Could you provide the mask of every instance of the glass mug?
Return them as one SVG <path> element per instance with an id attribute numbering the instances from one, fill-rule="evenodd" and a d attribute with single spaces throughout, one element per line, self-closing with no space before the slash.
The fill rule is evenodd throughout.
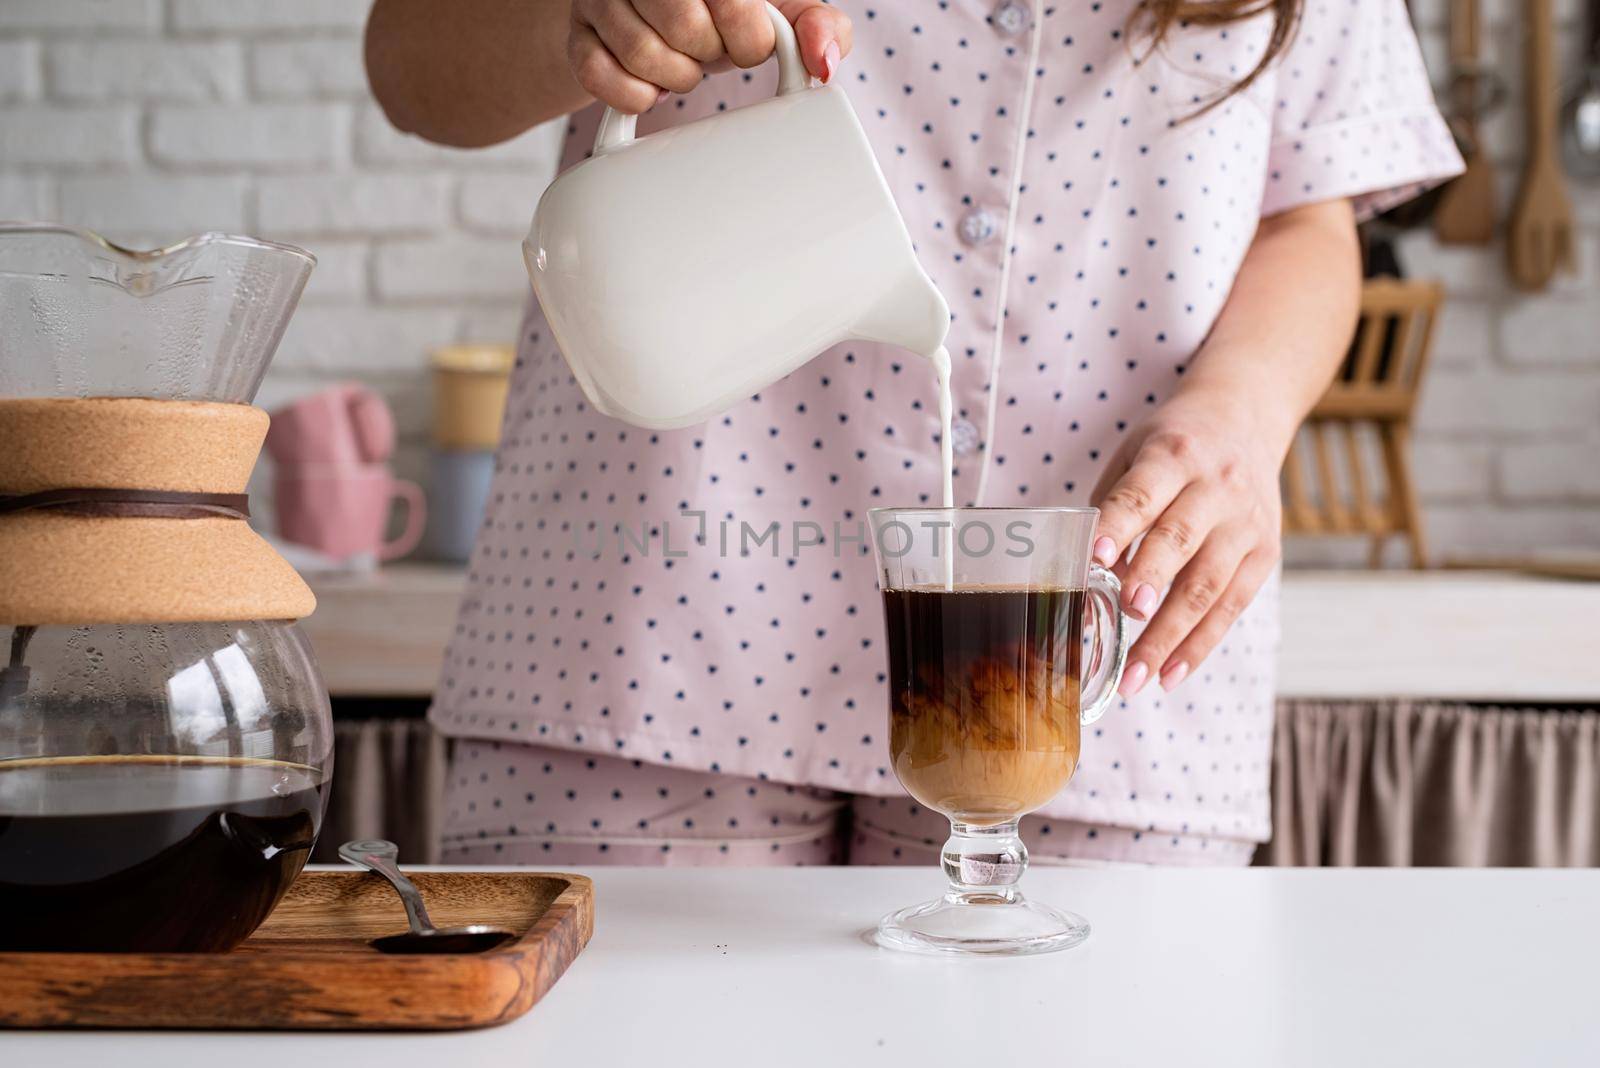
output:
<path id="1" fill-rule="evenodd" d="M 951 819 L 951 836 L 942 849 L 942 868 L 950 883 L 943 897 L 894 912 L 880 922 L 873 938 L 880 946 L 952 954 L 1024 954 L 1066 949 L 1087 939 L 1090 927 L 1081 916 L 1026 899 L 1017 885 L 1027 865 L 1027 851 L 1018 835 L 1019 818 L 1051 800 L 1069 782 L 1078 762 L 1081 727 L 1096 722 L 1115 697 L 1126 659 L 1127 635 L 1116 576 L 1089 561 L 1099 510 L 1091 508 L 873 509 L 871 517 L 885 616 L 889 663 L 891 757 L 898 780 L 917 801 Z"/>

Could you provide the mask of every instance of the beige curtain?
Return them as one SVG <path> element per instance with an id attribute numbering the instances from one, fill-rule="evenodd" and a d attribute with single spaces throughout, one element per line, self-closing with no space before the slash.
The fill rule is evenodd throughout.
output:
<path id="1" fill-rule="evenodd" d="M 1257 864 L 1321 865 L 1600 866 L 1600 712 L 1516 709 L 1417 701 L 1337 702 L 1279 701 L 1272 782 L 1274 839 L 1257 851 Z M 338 721 L 336 725 L 335 785 L 314 860 L 336 863 L 338 845 L 353 838 L 382 837 L 398 842 L 404 859 L 417 864 L 438 861 L 448 743 L 420 719 Z"/>
<path id="2" fill-rule="evenodd" d="M 442 827 L 442 803 L 448 759 L 447 742 L 422 719 L 371 719 L 335 722 L 334 783 L 324 824 L 313 857 L 314 862 L 338 863 L 337 849 L 342 843 L 359 838 L 386 838 L 398 844 L 402 863 L 435 863 L 439 858 Z"/>
<path id="3" fill-rule="evenodd" d="M 1335 702 L 1288 700 L 1279 702 L 1273 770 L 1273 840 L 1257 852 L 1257 863 L 1287 865 L 1593 866 L 1600 863 L 1600 712 L 1503 708 L 1419 701 Z"/>

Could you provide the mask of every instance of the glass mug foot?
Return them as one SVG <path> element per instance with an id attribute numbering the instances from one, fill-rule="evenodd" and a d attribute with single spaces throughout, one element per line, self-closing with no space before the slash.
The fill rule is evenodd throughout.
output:
<path id="1" fill-rule="evenodd" d="M 884 917 L 873 933 L 873 941 L 884 948 L 932 954 L 1009 956 L 1052 952 L 1077 946 L 1089 938 L 1090 926 L 1082 916 L 1026 899 L 1018 892 L 1009 900 L 996 897 L 977 902 L 953 895 L 899 910 Z"/>
<path id="2" fill-rule="evenodd" d="M 1015 821 L 978 827 L 953 819 L 950 836 L 941 852 L 941 866 L 949 882 L 947 892 L 939 899 L 902 909 L 884 917 L 874 932 L 873 941 L 882 947 L 926 953 L 965 955 L 1017 955 L 1050 952 L 1078 945 L 1089 936 L 1090 927 L 1081 916 L 1024 898 L 1017 884 L 1029 861 Z"/>

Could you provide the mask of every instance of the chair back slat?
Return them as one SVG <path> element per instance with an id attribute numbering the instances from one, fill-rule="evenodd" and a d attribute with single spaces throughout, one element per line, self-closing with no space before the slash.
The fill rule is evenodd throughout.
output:
<path id="1" fill-rule="evenodd" d="M 1324 530 L 1321 518 L 1311 499 L 1303 472 L 1302 435 L 1296 436 L 1286 457 L 1283 469 L 1283 487 L 1285 499 L 1284 522 L 1286 531 L 1302 533 L 1316 533 Z"/>
<path id="2" fill-rule="evenodd" d="M 1329 424 L 1323 420 L 1317 420 L 1308 427 L 1313 445 L 1319 484 L 1322 491 L 1320 501 L 1328 529 L 1340 533 L 1352 533 L 1356 530 L 1351 514 L 1345 507 L 1341 482 L 1335 470 L 1333 457 L 1328 438 Z"/>
<path id="3" fill-rule="evenodd" d="M 1385 538 L 1396 533 L 1408 539 L 1413 566 L 1424 566 L 1426 558 L 1419 508 L 1409 462 L 1409 433 L 1420 383 L 1430 355 L 1443 288 L 1439 283 L 1374 278 L 1363 285 L 1360 321 L 1340 372 L 1309 415 L 1286 456 L 1282 480 L 1285 501 L 1284 526 L 1287 533 L 1326 537 L 1360 535 L 1372 538 L 1372 559 L 1379 561 Z"/>

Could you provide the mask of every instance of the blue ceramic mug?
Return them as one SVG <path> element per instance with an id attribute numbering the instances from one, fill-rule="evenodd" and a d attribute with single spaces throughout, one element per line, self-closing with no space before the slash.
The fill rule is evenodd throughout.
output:
<path id="1" fill-rule="evenodd" d="M 494 452 L 490 450 L 435 450 L 432 459 L 432 479 L 428 520 L 427 545 L 431 556 L 444 561 L 465 562 L 471 555 L 483 517 L 495 467 Z"/>

